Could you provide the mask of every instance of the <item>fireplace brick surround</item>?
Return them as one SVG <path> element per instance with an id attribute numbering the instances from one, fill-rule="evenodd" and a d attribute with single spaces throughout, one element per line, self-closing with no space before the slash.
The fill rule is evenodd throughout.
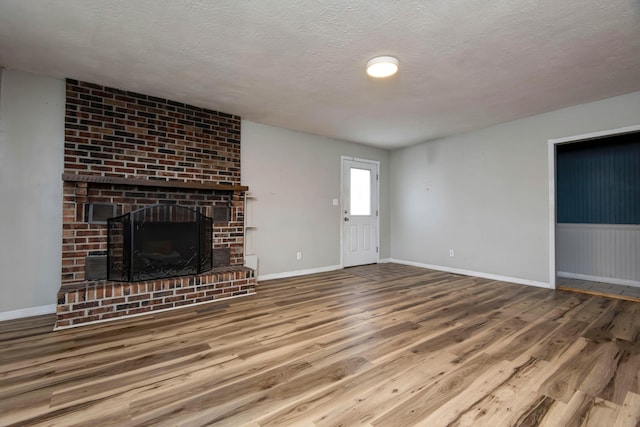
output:
<path id="1" fill-rule="evenodd" d="M 61 287 L 58 293 L 56 329 L 170 309 L 186 305 L 254 294 L 256 285 L 255 271 L 244 267 L 244 194 L 248 188 L 240 185 L 240 117 L 204 109 L 173 101 L 74 80 L 66 80 L 65 143 L 63 185 L 63 226 Z M 213 222 L 213 248 L 229 248 L 230 264 L 196 275 L 129 283 L 85 279 L 85 262 L 88 256 L 107 253 L 107 225 L 87 222 L 87 206 L 92 203 L 107 203 L 115 205 L 116 216 L 153 204 L 175 204 L 197 210 L 208 216 L 213 216 L 213 207 L 229 207 L 229 221 Z"/>

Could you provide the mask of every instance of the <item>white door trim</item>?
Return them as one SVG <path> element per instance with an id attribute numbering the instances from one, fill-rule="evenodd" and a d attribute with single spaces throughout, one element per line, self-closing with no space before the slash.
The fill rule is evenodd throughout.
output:
<path id="1" fill-rule="evenodd" d="M 343 220 L 344 216 L 343 214 L 346 203 L 343 192 L 344 180 L 344 161 L 354 161 L 366 163 L 375 164 L 377 169 L 378 177 L 375 182 L 375 190 L 377 195 L 375 208 L 378 213 L 376 216 L 376 240 L 375 244 L 378 249 L 376 256 L 376 262 L 380 263 L 380 176 L 380 161 L 342 155 L 340 161 L 340 214 L 339 218 L 340 236 L 340 264 L 341 268 L 344 268 L 344 231 Z"/>
<path id="2" fill-rule="evenodd" d="M 555 192 L 556 180 L 556 146 L 561 144 L 600 138 L 610 136 L 636 132 L 640 131 L 640 125 L 634 125 L 625 127 L 608 130 L 592 132 L 573 136 L 551 139 L 548 140 L 548 169 L 549 191 L 549 283 L 552 288 L 556 288 L 556 196 Z"/>

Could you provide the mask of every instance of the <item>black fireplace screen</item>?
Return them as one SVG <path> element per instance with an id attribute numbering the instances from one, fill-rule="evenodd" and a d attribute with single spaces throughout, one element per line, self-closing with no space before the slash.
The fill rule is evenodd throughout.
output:
<path id="1" fill-rule="evenodd" d="M 136 210 L 124 215 L 108 219 L 108 280 L 132 282 L 204 273 L 212 268 L 212 238 L 213 224 L 212 219 L 195 210 L 175 205 L 155 205 Z"/>

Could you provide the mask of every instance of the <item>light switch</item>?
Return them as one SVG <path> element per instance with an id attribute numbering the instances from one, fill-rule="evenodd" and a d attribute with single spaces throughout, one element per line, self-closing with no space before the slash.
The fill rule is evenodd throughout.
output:
<path id="1" fill-rule="evenodd" d="M 338 199 L 334 199 L 332 200 L 333 206 L 337 206 L 339 205 L 339 201 Z"/>

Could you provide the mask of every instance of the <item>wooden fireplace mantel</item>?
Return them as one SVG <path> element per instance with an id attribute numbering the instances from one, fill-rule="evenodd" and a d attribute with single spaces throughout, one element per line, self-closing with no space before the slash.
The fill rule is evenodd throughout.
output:
<path id="1" fill-rule="evenodd" d="M 72 174 L 62 173 L 62 180 L 66 182 L 78 182 L 135 186 L 152 187 L 196 189 L 207 190 L 230 191 L 244 192 L 248 191 L 248 186 L 208 183 L 193 181 L 162 180 L 152 179 L 129 178 L 93 175 Z"/>

